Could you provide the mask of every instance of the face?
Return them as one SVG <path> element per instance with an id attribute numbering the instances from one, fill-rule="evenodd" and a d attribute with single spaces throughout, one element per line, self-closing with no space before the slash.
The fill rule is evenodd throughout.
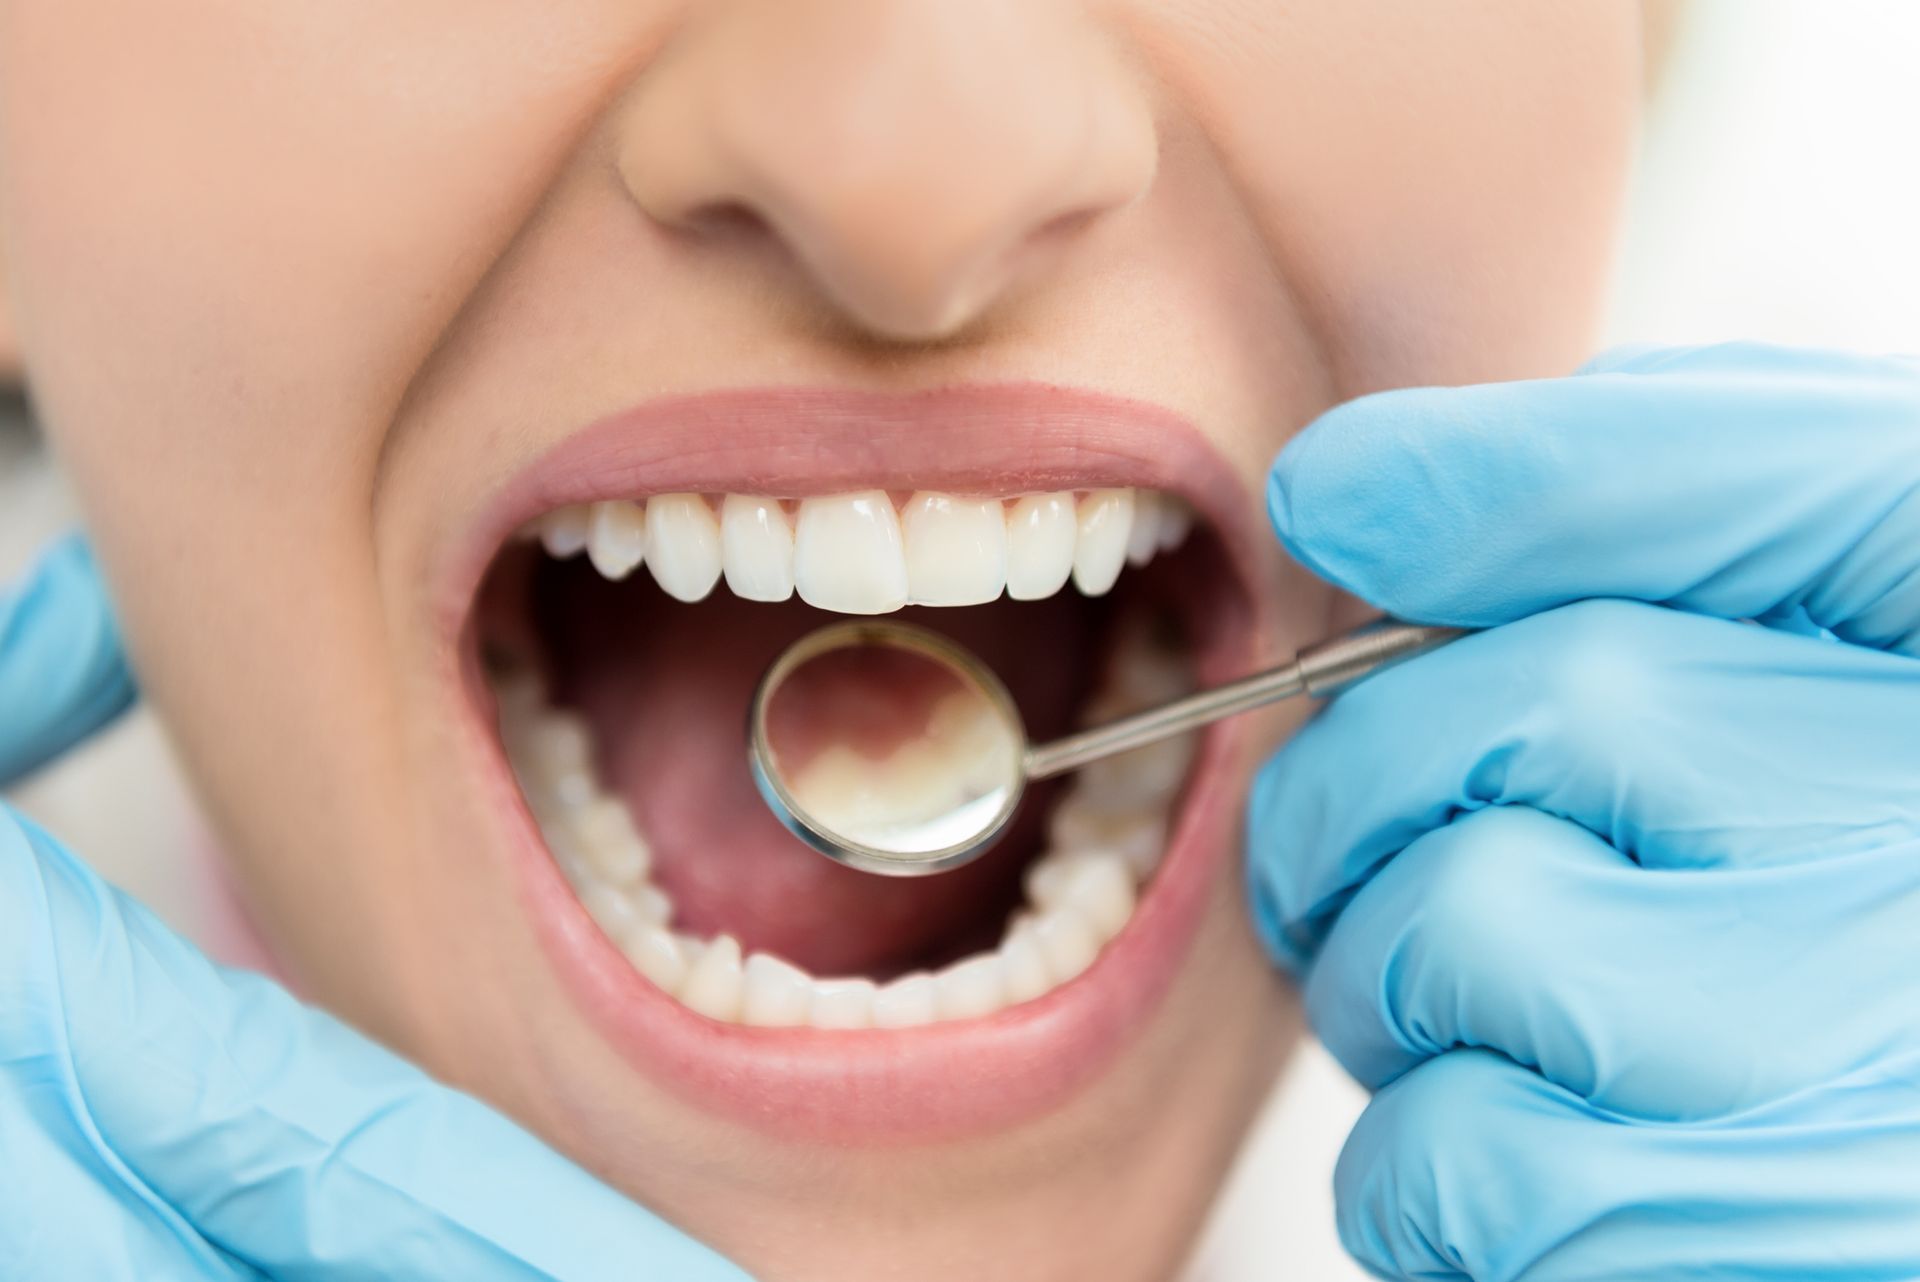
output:
<path id="1" fill-rule="evenodd" d="M 1250 668 L 1326 632 L 1341 609 L 1264 535 L 1262 473 L 1288 435 L 1331 404 L 1375 388 L 1563 373 L 1589 349 L 1640 94 L 1638 11 L 1619 5 L 974 0 L 965 5 L 793 0 L 0 0 L 0 244 L 31 387 L 87 504 L 144 679 L 226 840 L 236 881 L 289 970 L 312 996 L 518 1117 L 567 1153 L 768 1279 L 1164 1277 L 1180 1258 L 1298 1022 L 1248 929 L 1236 870 L 1237 814 L 1248 771 L 1300 713 L 1245 720 L 1037 792 L 1012 837 L 967 871 L 914 882 L 869 877 L 808 854 L 758 806 L 743 766 L 741 722 L 753 680 L 781 646 L 835 616 L 895 610 L 978 649 L 1007 679 L 1037 735 Z M 909 788 L 947 763 L 866 753 L 830 786 Z M 923 691 L 882 698 L 881 720 L 939 718 Z"/>

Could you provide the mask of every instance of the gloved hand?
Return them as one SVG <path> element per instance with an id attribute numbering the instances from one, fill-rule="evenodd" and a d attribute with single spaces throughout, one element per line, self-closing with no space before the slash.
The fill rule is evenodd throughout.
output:
<path id="1" fill-rule="evenodd" d="M 1309 1017 L 1332 1052 L 1374 1095 L 1335 1172 L 1339 1227 L 1346 1247 L 1379 1277 L 1555 1280 L 1721 1278 L 1840 1282 L 1920 1278 L 1920 367 L 1898 360 L 1743 346 L 1619 353 L 1568 379 L 1372 396 L 1331 412 L 1284 452 L 1271 478 L 1271 514 L 1288 549 L 1327 580 L 1409 620 L 1491 628 L 1376 675 L 1334 699 L 1264 770 L 1251 803 L 1251 888 L 1261 929 L 1276 956 L 1303 977 Z"/>
<path id="2" fill-rule="evenodd" d="M 447 1088 L 261 977 L 218 968 L 33 825 L 0 806 L 0 1263 L 0 1274 L 23 1279 L 363 1278 L 740 1280 L 744 1275 L 571 1164 L 477 1101 Z M 0 784 L 81 738 L 125 707 L 132 694 L 109 611 L 87 550 L 74 540 L 56 548 L 20 588 L 0 596 Z"/>

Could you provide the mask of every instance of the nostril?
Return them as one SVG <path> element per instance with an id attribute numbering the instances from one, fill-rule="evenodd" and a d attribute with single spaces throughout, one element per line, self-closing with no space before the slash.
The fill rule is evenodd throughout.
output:
<path id="1" fill-rule="evenodd" d="M 706 237 L 718 239 L 759 238 L 774 235 L 771 225 L 761 213 L 742 200 L 719 200 L 705 203 L 689 209 L 676 222 L 684 229 Z"/>

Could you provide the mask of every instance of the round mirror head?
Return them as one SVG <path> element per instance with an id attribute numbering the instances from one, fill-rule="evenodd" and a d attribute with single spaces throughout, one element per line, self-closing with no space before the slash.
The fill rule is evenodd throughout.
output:
<path id="1" fill-rule="evenodd" d="M 756 785 L 781 822 L 815 849 L 851 867 L 882 875 L 913 876 L 947 871 L 989 849 L 1011 820 L 1024 786 L 1025 735 L 1016 707 L 1004 684 L 965 650 L 934 632 L 897 622 L 863 621 L 825 627 L 791 646 L 763 676 L 751 708 L 749 754 Z"/>

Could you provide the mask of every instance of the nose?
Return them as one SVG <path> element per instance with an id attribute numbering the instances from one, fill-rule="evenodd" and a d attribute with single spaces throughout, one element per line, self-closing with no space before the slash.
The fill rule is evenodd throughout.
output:
<path id="1" fill-rule="evenodd" d="M 1082 7 L 1045 0 L 711 0 L 694 7 L 638 83 L 618 127 L 619 169 L 636 203 L 659 223 L 697 234 L 744 224 L 792 256 L 818 291 L 859 328 L 891 341 L 927 341 L 959 333 L 1012 289 L 1057 268 L 1107 215 L 1132 203 L 1152 184 L 1158 144 L 1146 85 Z"/>

